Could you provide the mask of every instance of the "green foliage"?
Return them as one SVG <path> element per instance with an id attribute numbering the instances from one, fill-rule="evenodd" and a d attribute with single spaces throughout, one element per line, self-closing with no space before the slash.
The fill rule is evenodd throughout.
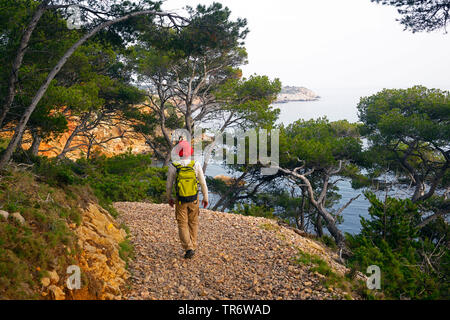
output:
<path id="1" fill-rule="evenodd" d="M 390 246 L 401 247 L 408 244 L 419 235 L 417 226 L 421 219 L 417 206 L 408 199 L 405 200 L 387 197 L 384 203 L 379 200 L 374 193 L 367 192 L 365 194 L 371 205 L 369 209 L 370 220 L 361 217 L 361 224 L 362 226 L 361 235 L 370 239 L 377 245 L 382 240 L 386 241 Z"/>
<path id="2" fill-rule="evenodd" d="M 123 201 L 135 201 L 150 200 L 154 202 L 159 202 L 163 201 L 163 195 L 165 191 L 165 184 L 167 168 L 159 168 L 151 167 L 151 160 L 149 155 L 138 155 L 124 154 L 112 158 L 100 157 L 93 159 L 90 163 L 87 180 L 98 198 L 106 202 Z"/>
<path id="3" fill-rule="evenodd" d="M 134 248 L 132 244 L 129 239 L 126 239 L 120 243 L 119 244 L 119 254 L 120 258 L 126 262 L 126 268 L 128 268 L 128 265 L 129 261 L 134 259 L 135 257 Z"/>
<path id="4" fill-rule="evenodd" d="M 304 161 L 309 169 L 313 167 L 317 169 L 326 168 L 332 166 L 337 166 L 339 160 L 357 160 L 362 148 L 362 144 L 359 138 L 358 129 L 358 125 L 349 123 L 345 120 L 331 123 L 325 118 L 314 120 L 299 120 L 286 127 L 281 127 L 280 140 L 280 150 L 286 150 L 280 157 L 282 166 L 286 167 L 290 167 L 298 165 L 298 159 Z"/>
<path id="5" fill-rule="evenodd" d="M 80 223 L 80 212 L 76 209 L 82 200 L 79 195 L 79 190 L 71 189 L 71 196 L 59 188 L 54 188 L 42 183 L 38 183 L 29 172 L 13 172 L 3 175 L 0 184 L 0 209 L 5 210 L 11 213 L 18 212 L 24 217 L 26 224 L 22 226 L 10 217 L 7 222 L 0 217 L 0 298 L 5 299 L 36 299 L 40 297 L 34 292 L 38 292 L 40 278 L 44 276 L 43 272 L 54 268 L 55 262 L 55 257 L 57 257 L 58 272 L 64 273 L 67 266 L 74 263 L 76 248 L 75 234 L 68 228 L 67 223 Z M 71 248 L 70 255 L 65 249 Z"/>
<path id="6" fill-rule="evenodd" d="M 49 159 L 44 157 L 33 157 L 24 153 L 21 159 L 33 164 L 32 172 L 22 172 L 4 173 L 0 182 L 0 209 L 10 212 L 19 212 L 27 222 L 26 226 L 21 226 L 12 220 L 7 222 L 0 220 L 0 298 L 40 298 L 33 293 L 38 291 L 39 281 L 43 273 L 35 269 L 48 270 L 53 267 L 55 257 L 61 257 L 62 261 L 58 261 L 58 268 L 64 268 L 73 262 L 76 246 L 75 235 L 67 228 L 67 223 L 81 224 L 81 214 L 78 208 L 84 203 L 98 201 L 115 216 L 112 201 L 137 201 L 150 200 L 154 202 L 162 201 L 165 189 L 166 169 L 151 167 L 151 160 L 149 155 L 133 155 L 129 153 L 110 158 L 99 157 L 89 160 L 81 159 L 77 161 Z M 135 256 L 130 240 L 127 239 L 119 244 L 119 256 L 127 262 Z M 70 248 L 72 253 L 68 255 L 63 246 Z"/>
<path id="7" fill-rule="evenodd" d="M 238 122 L 242 127 L 247 129 L 252 127 L 269 129 L 273 127 L 280 113 L 279 109 L 274 109 L 271 105 L 281 90 L 281 83 L 278 78 L 271 81 L 267 76 L 252 75 L 247 79 L 245 78 L 241 79 L 231 78 L 216 90 L 215 95 L 218 100 L 226 104 L 225 110 L 234 113 L 236 118 L 240 118 L 244 120 Z"/>
<path id="8" fill-rule="evenodd" d="M 338 248 L 334 240 L 331 236 L 325 234 L 323 235 L 318 240 L 320 241 L 328 247 L 332 249 L 337 250 Z"/>
<path id="9" fill-rule="evenodd" d="M 28 121 L 27 128 L 34 138 L 48 140 L 55 139 L 68 129 L 68 118 L 75 115 L 80 116 L 87 113 L 98 114 L 100 109 L 104 116 L 105 110 L 116 111 L 116 117 L 131 105 L 142 101 L 142 92 L 130 85 L 130 74 L 121 58 L 125 50 L 125 44 L 112 35 L 115 28 L 110 28 L 108 32 L 102 33 L 97 37 L 91 39 L 75 51 L 53 80 Z M 54 11 L 50 9 L 44 13 L 31 37 L 24 59 L 19 71 L 19 77 L 12 111 L 8 113 L 4 124 L 14 124 L 20 118 L 38 89 L 47 77 L 49 72 L 66 51 L 71 46 L 80 38 L 82 31 L 68 29 L 64 11 Z M 7 16 L 16 16 L 17 20 L 13 23 L 0 25 L 1 42 L 0 47 L 0 87 L 1 93 L 5 93 L 11 64 L 24 30 L 39 2 L 26 0 L 16 4 L 2 2 L 2 14 L 8 22 Z M 128 7 L 136 9 L 134 5 L 123 3 L 119 5 L 115 4 L 108 9 L 114 11 L 121 7 Z M 98 2 L 88 0 L 91 4 L 91 8 L 100 6 Z M 125 37 L 126 31 L 122 30 L 121 35 Z"/>
<path id="10" fill-rule="evenodd" d="M 265 206 L 258 206 L 253 204 L 249 204 L 243 203 L 245 204 L 238 203 L 236 209 L 235 209 L 231 211 L 235 214 L 241 214 L 247 216 L 263 217 L 271 219 L 275 218 L 273 212 L 274 212 L 273 208 L 269 208 Z"/>
<path id="11" fill-rule="evenodd" d="M 249 30 L 246 28 L 247 20 L 238 18 L 235 22 L 230 19 L 231 15 L 231 11 L 226 7 L 219 3 L 213 3 L 211 6 L 199 5 L 195 8 L 187 7 L 190 22 L 189 25 L 178 33 L 170 32 L 165 34 L 155 35 L 157 41 L 152 43 L 157 47 L 164 50 L 168 49 L 176 53 L 182 57 L 197 56 L 203 55 L 210 49 L 212 53 L 221 51 L 225 53 L 224 57 L 233 51 L 242 46 L 242 41 L 246 36 Z"/>
<path id="12" fill-rule="evenodd" d="M 55 159 L 41 158 L 39 156 L 36 166 L 35 171 L 40 175 L 45 182 L 52 186 L 58 186 L 62 187 L 67 185 L 71 185 L 75 183 L 81 183 L 81 179 L 74 172 L 72 163 L 68 161 L 57 163 Z"/>
<path id="13" fill-rule="evenodd" d="M 337 279 L 337 275 L 331 268 L 326 261 L 325 261 L 318 256 L 316 255 L 312 255 L 303 251 L 299 250 L 298 255 L 295 261 L 300 264 L 310 266 L 310 271 L 315 272 L 317 272 L 325 276 L 330 280 L 333 279 Z"/>
<path id="14" fill-rule="evenodd" d="M 403 138 L 412 138 L 416 137 L 425 142 L 434 142 L 438 146 L 444 146 L 449 139 L 450 133 L 448 118 L 450 110 L 449 92 L 436 89 L 428 89 L 422 86 L 416 86 L 408 89 L 386 89 L 372 96 L 362 98 L 358 106 L 359 116 L 364 125 L 362 128 L 364 134 L 370 134 L 371 141 L 389 142 Z"/>
<path id="15" fill-rule="evenodd" d="M 436 89 L 428 89 L 422 86 L 416 86 L 408 89 L 386 89 L 374 95 L 362 98 L 358 106 L 359 117 L 363 124 L 360 129 L 362 135 L 369 139 L 369 148 L 362 160 L 361 164 L 367 167 L 373 178 L 387 172 L 397 175 L 404 180 L 399 179 L 398 183 L 410 184 L 411 176 L 414 180 L 415 191 L 412 201 L 423 200 L 433 195 L 436 190 L 448 187 L 445 176 L 448 176 L 450 161 L 448 157 L 448 143 L 450 139 L 450 92 Z M 429 184 L 430 188 L 426 194 L 422 184 Z"/>
<path id="16" fill-rule="evenodd" d="M 67 30 L 66 21 L 57 14 L 45 12 L 33 33 L 21 66 L 19 70 L 19 82 L 16 87 L 16 95 L 13 106 L 14 110 L 7 115 L 6 123 L 17 121 L 26 107 L 30 104 L 32 98 L 46 77 L 48 72 L 56 63 L 60 57 L 77 39 L 77 31 Z M 8 15 L 24 15 L 13 23 L 7 24 L 0 31 L 2 35 L 11 35 L 2 38 L 4 47 L 0 46 L 0 56 L 10 58 L 4 62 L 0 60 L 2 66 L 1 70 L 6 73 L 0 86 L 4 90 L 8 89 L 7 79 L 11 71 L 11 62 L 14 58 L 23 31 L 30 20 L 37 3 L 36 1 L 21 1 L 21 6 L 3 4 L 2 9 Z M 59 133 L 67 127 L 62 115 L 57 112 L 50 112 L 50 110 L 63 105 L 58 97 L 58 93 L 63 93 L 68 86 L 62 86 L 55 80 L 49 87 L 49 94 L 45 95 L 37 107 L 36 112 L 31 116 L 29 127 L 37 129 L 43 137 L 49 136 L 52 132 Z"/>
<path id="17" fill-rule="evenodd" d="M 450 0 L 434 1 L 422 1 L 400 0 L 371 0 L 372 2 L 376 2 L 385 5 L 390 5 L 396 7 L 398 12 L 401 16 L 399 20 L 401 24 L 405 27 L 405 30 L 409 30 L 413 32 L 429 32 L 442 29 L 446 32 L 446 28 L 449 21 L 450 9 Z"/>
<path id="18" fill-rule="evenodd" d="M 64 187 L 64 186 L 81 184 L 90 186 L 101 205 L 111 208 L 112 202 L 121 201 L 135 201 L 150 200 L 154 202 L 162 202 L 165 189 L 166 168 L 159 168 L 151 167 L 151 159 L 149 155 L 133 155 L 128 153 L 109 158 L 102 156 L 96 157 L 90 160 L 80 159 L 75 162 L 67 159 L 62 161 L 40 157 L 35 157 L 36 161 L 34 169 L 41 179 L 50 185 Z"/>
<path id="19" fill-rule="evenodd" d="M 448 248 L 445 244 L 434 242 L 419 232 L 417 224 L 420 219 L 417 206 L 407 199 L 405 200 L 389 198 L 383 203 L 372 194 L 366 194 L 371 204 L 369 211 L 372 220 L 361 219 L 362 229 L 360 234 L 354 236 L 347 235 L 348 244 L 354 255 L 349 260 L 349 266 L 364 273 L 368 266 L 373 265 L 379 266 L 382 272 L 381 283 L 383 292 L 389 297 L 396 298 L 427 299 L 449 298 L 448 275 L 448 263 L 450 255 Z M 439 257 L 433 256 L 435 252 L 439 252 Z"/>
<path id="20" fill-rule="evenodd" d="M 337 287 L 345 291 L 349 294 L 348 298 L 351 299 L 351 292 L 353 291 L 353 287 L 357 287 L 355 282 L 347 279 L 343 276 L 337 273 L 330 267 L 328 263 L 318 256 L 319 255 L 310 254 L 299 249 L 298 254 L 294 259 L 295 263 L 307 266 L 309 267 L 309 271 L 318 273 L 324 276 L 321 280 L 322 284 L 327 288 L 333 287 Z"/>
<path id="21" fill-rule="evenodd" d="M 135 129 L 145 137 L 147 142 L 161 160 L 165 160 L 173 146 L 166 129 L 186 128 L 190 133 L 196 124 L 199 127 L 208 122 L 217 120 L 221 116 L 228 117 L 230 104 L 234 103 L 235 113 L 226 124 L 219 124 L 226 127 L 238 120 L 253 122 L 258 121 L 267 123 L 276 115 L 267 101 L 263 103 L 255 100 L 244 105 L 243 101 L 238 103 L 218 99 L 220 88 L 230 80 L 239 78 L 242 73 L 238 68 L 247 62 L 247 54 L 242 42 L 248 32 L 245 19 L 232 19 L 230 10 L 219 3 L 214 3 L 208 6 L 199 5 L 195 8 L 187 7 L 189 24 L 178 30 L 169 29 L 161 30 L 153 25 L 144 25 L 136 45 L 129 50 L 128 61 L 136 72 L 139 82 L 150 89 L 147 104 L 152 110 L 152 114 L 136 114 L 136 122 Z M 201 109 L 192 105 L 196 100 L 203 100 L 204 104 Z"/>

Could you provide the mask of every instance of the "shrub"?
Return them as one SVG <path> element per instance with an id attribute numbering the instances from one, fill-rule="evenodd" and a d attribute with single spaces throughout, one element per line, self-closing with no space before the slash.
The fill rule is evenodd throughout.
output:
<path id="1" fill-rule="evenodd" d="M 120 258 L 126 262 L 126 268 L 128 268 L 128 264 L 130 259 L 134 259 L 135 257 L 134 252 L 134 248 L 132 244 L 129 240 L 130 239 L 126 239 L 120 243 L 119 246 L 119 254 Z"/>
<path id="2" fill-rule="evenodd" d="M 247 216 L 263 217 L 272 219 L 275 218 L 274 214 L 274 210 L 273 208 L 269 208 L 263 205 L 259 206 L 254 204 L 245 204 L 238 203 L 237 208 L 232 211 L 235 214 L 241 214 Z"/>
<path id="3" fill-rule="evenodd" d="M 354 236 L 347 234 L 348 244 L 354 255 L 349 259 L 349 267 L 365 272 L 368 266 L 373 265 L 379 266 L 382 274 L 381 281 L 382 289 L 387 296 L 393 298 L 428 299 L 449 298 L 448 271 L 449 251 L 445 244 L 439 244 L 421 235 L 417 227 L 420 217 L 417 206 L 407 199 L 401 199 L 387 198 L 384 203 L 377 199 L 374 194 L 368 193 L 366 195 L 372 205 L 369 209 L 371 220 L 361 219 L 362 229 L 360 234 Z M 432 263 L 428 257 L 432 256 L 434 252 L 441 252 L 441 257 L 434 258 Z"/>
<path id="4" fill-rule="evenodd" d="M 308 266 L 311 272 L 316 272 L 324 276 L 321 280 L 322 284 L 323 285 L 328 288 L 331 287 L 338 287 L 351 294 L 352 288 L 357 286 L 355 282 L 351 280 L 347 279 L 343 276 L 337 273 L 329 266 L 327 262 L 320 258 L 318 255 L 310 254 L 299 249 L 298 254 L 293 260 L 298 264 Z M 351 295 L 346 297 L 351 298 Z"/>
<path id="5" fill-rule="evenodd" d="M 154 202 L 158 202 L 162 201 L 165 188 L 165 183 L 167 168 L 159 168 L 151 167 L 151 159 L 149 155 L 134 155 L 128 153 L 109 158 L 101 156 L 88 161 L 82 160 L 77 161 L 78 168 L 82 168 L 85 173 L 87 182 L 93 189 L 100 202 L 109 203 L 116 201 L 137 201 L 150 200 Z"/>
<path id="6" fill-rule="evenodd" d="M 43 183 L 38 183 L 29 172 L 14 172 L 4 176 L 0 183 L 0 199 L 1 209 L 11 212 L 19 212 L 28 223 L 21 225 L 11 218 L 6 221 L 0 218 L 0 299 L 35 299 L 41 297 L 35 293 L 39 291 L 39 281 L 45 270 L 53 270 L 56 258 L 58 268 L 63 271 L 66 266 L 72 264 L 74 258 L 71 254 L 67 255 L 64 247 L 70 248 L 72 253 L 75 252 L 76 243 L 74 234 L 66 225 L 80 218 L 80 212 L 75 211 L 81 199 L 68 197 L 61 188 L 50 187 Z M 75 208 L 70 210 L 66 207 Z"/>
<path id="7" fill-rule="evenodd" d="M 46 183 L 51 186 L 55 186 L 62 187 L 70 193 L 66 187 L 72 185 L 89 185 L 93 190 L 101 205 L 111 207 L 112 202 L 119 201 L 138 201 L 149 200 L 155 202 L 162 202 L 165 191 L 165 184 L 167 168 L 159 168 L 151 167 L 151 159 L 149 155 L 134 155 L 127 153 L 110 158 L 104 156 L 100 156 L 89 160 L 81 159 L 74 161 L 67 159 L 59 161 L 55 159 L 49 159 L 45 157 L 32 157 L 27 159 L 32 161 L 34 165 L 33 170 L 38 176 L 41 181 Z"/>

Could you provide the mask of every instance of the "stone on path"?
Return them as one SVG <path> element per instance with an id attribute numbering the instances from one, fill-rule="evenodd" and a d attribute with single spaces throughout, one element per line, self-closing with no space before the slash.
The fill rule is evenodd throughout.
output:
<path id="1" fill-rule="evenodd" d="M 132 290 L 123 298 L 168 300 L 177 299 L 306 299 L 344 299 L 343 291 L 323 290 L 322 279 L 309 270 L 308 266 L 294 263 L 293 258 L 297 256 L 299 247 L 311 254 L 318 254 L 336 270 L 342 273 L 346 271 L 345 267 L 334 261 L 335 257 L 320 244 L 310 239 L 302 237 L 292 230 L 277 225 L 275 221 L 263 218 L 229 214 L 201 209 L 199 220 L 199 244 L 195 256 L 189 260 L 183 260 L 184 251 L 180 244 L 174 210 L 165 204 L 138 203 L 115 203 L 115 207 L 120 213 L 118 220 L 128 226 L 131 232 L 136 259 L 130 262 L 131 280 Z"/>

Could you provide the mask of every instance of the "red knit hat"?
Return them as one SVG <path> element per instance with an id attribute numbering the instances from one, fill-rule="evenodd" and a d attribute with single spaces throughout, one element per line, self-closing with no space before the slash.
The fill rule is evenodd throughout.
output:
<path id="1" fill-rule="evenodd" d="M 184 141 L 179 142 L 177 147 L 178 147 L 179 152 L 178 153 L 180 157 L 187 157 L 191 156 L 194 152 L 193 148 L 190 146 L 189 142 L 182 140 Z"/>

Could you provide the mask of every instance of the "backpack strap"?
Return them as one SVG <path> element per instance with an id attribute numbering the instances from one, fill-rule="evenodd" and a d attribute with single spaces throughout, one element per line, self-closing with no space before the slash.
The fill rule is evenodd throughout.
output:
<path id="1" fill-rule="evenodd" d="M 175 162 L 171 162 L 171 163 L 175 168 L 177 171 L 178 172 L 183 166 L 179 163 Z M 195 160 L 193 160 L 185 167 L 189 167 L 193 169 L 195 165 Z"/>
<path id="2" fill-rule="evenodd" d="M 195 164 L 195 162 L 193 159 L 188 165 L 188 167 L 193 168 L 194 168 Z"/>
<path id="3" fill-rule="evenodd" d="M 171 164 L 175 167 L 177 174 L 177 181 L 178 181 L 179 175 L 183 168 L 186 168 L 183 170 L 193 171 L 195 172 L 195 168 L 194 168 L 196 163 L 193 159 L 190 163 L 185 166 L 184 166 L 180 163 L 175 162 L 171 162 Z M 192 196 L 186 197 L 180 197 L 178 193 L 178 182 L 175 185 L 176 190 L 177 194 L 178 200 L 180 204 L 186 202 L 192 202 L 198 199 L 198 191 L 197 189 L 197 194 Z M 198 189 L 198 184 L 199 182 L 197 177 L 195 173 L 195 177 L 196 183 Z"/>
<path id="4" fill-rule="evenodd" d="M 182 167 L 181 164 L 175 162 L 171 162 L 171 163 L 175 168 L 178 172 L 181 167 Z"/>

